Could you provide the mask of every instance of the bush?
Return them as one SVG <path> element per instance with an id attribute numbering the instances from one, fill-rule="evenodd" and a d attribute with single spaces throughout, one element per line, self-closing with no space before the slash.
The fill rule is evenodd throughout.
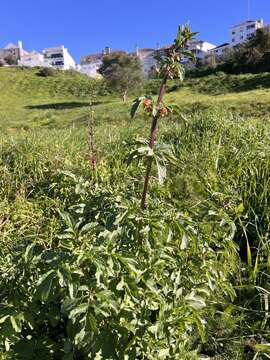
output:
<path id="1" fill-rule="evenodd" d="M 62 231 L 51 248 L 39 245 L 19 246 L 12 251 L 8 257 L 0 256 L 0 289 L 2 300 L 0 311 L 0 351 L 10 346 L 10 354 L 13 358 L 34 359 L 40 354 L 49 359 L 49 354 L 55 359 L 165 359 L 190 359 L 194 349 L 196 341 L 205 339 L 204 325 L 209 311 L 216 311 L 211 304 L 234 295 L 232 287 L 226 283 L 235 254 L 228 224 L 216 231 L 210 241 L 203 228 L 187 215 L 178 213 L 162 203 L 154 204 L 148 215 L 140 214 L 132 201 L 126 210 L 122 206 L 123 202 L 118 193 L 103 189 L 90 190 L 89 183 L 71 174 L 74 180 L 75 192 L 81 195 L 69 210 L 61 213 L 62 221 Z"/>
<path id="2" fill-rule="evenodd" d="M 46 77 L 53 76 L 57 76 L 57 72 L 56 70 L 52 68 L 45 67 L 43 68 L 38 72 L 38 76 Z"/>

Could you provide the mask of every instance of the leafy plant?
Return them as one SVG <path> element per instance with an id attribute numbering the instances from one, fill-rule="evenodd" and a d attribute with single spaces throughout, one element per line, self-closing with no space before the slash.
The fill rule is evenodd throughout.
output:
<path id="1" fill-rule="evenodd" d="M 188 214 L 180 213 L 162 204 L 143 214 L 134 210 L 135 204 L 123 208 L 122 202 L 112 194 L 100 189 L 89 193 L 87 182 L 81 189 L 81 181 L 77 182 L 76 177 L 70 174 L 75 183 L 79 202 L 73 204 L 69 211 L 61 212 L 63 227 L 58 237 L 58 247 L 50 248 L 35 244 L 17 246 L 5 260 L 1 258 L 0 350 L 11 358 L 34 359 L 38 356 L 66 359 L 125 359 L 197 359 L 197 352 L 193 349 L 196 341 L 206 342 L 207 313 L 210 307 L 228 297 L 234 298 L 233 288 L 226 282 L 230 272 L 227 267 L 236 254 L 231 238 L 235 229 L 228 224 L 222 224 L 209 243 L 203 228 L 198 226 Z M 219 244 L 219 251 L 212 249 Z M 221 232 L 223 237 L 220 245 Z M 206 257 L 201 257 L 203 251 Z"/>
<path id="2" fill-rule="evenodd" d="M 150 153 L 153 152 L 157 138 L 158 124 L 159 117 L 163 117 L 168 115 L 171 109 L 163 106 L 163 98 L 166 90 L 166 86 L 168 79 L 178 78 L 183 81 L 184 75 L 184 66 L 180 63 L 184 56 L 194 59 L 193 53 L 187 50 L 188 42 L 197 34 L 191 32 L 189 26 L 185 26 L 183 27 L 179 26 L 177 36 L 172 46 L 158 54 L 157 58 L 158 64 L 157 70 L 162 80 L 156 105 L 153 105 L 151 98 L 146 96 L 140 97 L 135 100 L 131 109 L 131 117 L 133 117 L 141 103 L 143 103 L 146 110 L 152 117 L 152 123 L 149 143 Z M 141 201 L 141 208 L 145 210 L 146 204 L 146 198 L 148 190 L 149 182 L 153 159 L 153 156 L 148 156 L 146 173 L 144 182 L 144 186 Z"/>

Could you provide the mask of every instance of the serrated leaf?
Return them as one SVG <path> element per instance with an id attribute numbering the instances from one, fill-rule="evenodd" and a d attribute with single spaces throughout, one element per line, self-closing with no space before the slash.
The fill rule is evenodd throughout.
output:
<path id="1" fill-rule="evenodd" d="M 131 118 L 135 118 L 134 117 L 138 109 L 141 104 L 146 98 L 145 96 L 141 96 L 143 97 L 139 97 L 134 100 L 132 106 L 130 110 L 130 114 Z"/>

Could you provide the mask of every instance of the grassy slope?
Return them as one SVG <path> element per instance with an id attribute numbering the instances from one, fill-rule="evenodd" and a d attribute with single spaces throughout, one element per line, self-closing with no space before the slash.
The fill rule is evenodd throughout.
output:
<path id="1" fill-rule="evenodd" d="M 269 75 L 257 78 L 252 76 L 229 77 L 221 75 L 217 77 L 187 80 L 184 86 L 166 95 L 166 100 L 176 102 L 186 114 L 186 123 L 183 118 L 160 121 L 160 139 L 174 146 L 178 164 L 169 174 L 167 181 L 163 187 L 152 181 L 150 194 L 154 201 L 162 201 L 181 211 L 186 209 L 197 210 L 198 204 L 205 206 L 206 210 L 214 206 L 218 214 L 234 217 L 243 201 L 247 218 L 252 224 L 254 213 L 261 218 L 259 231 L 269 234 L 268 197 L 270 166 L 269 126 L 267 122 L 270 93 L 268 89 Z M 92 81 L 79 75 L 67 73 L 55 78 L 40 78 L 34 70 L 0 69 L 1 96 L 0 101 L 0 241 L 1 248 L 5 249 L 21 240 L 52 244 L 63 225 L 56 209 L 67 210 L 75 201 L 72 194 L 73 185 L 60 170 L 69 170 L 90 180 L 94 178 L 87 156 L 87 149 L 85 124 Z M 119 194 L 124 205 L 132 198 L 139 199 L 144 171 L 143 164 L 127 167 L 124 161 L 132 147 L 128 142 L 140 135 L 147 137 L 149 130 L 149 120 L 139 115 L 133 123 L 128 120 L 129 104 L 123 105 L 120 99 L 109 96 L 97 96 L 95 108 L 96 118 L 95 137 L 99 160 L 97 189 L 111 190 Z M 255 243 L 259 238 L 251 225 L 252 237 Z M 255 89 L 251 91 L 250 81 Z"/>
<path id="2" fill-rule="evenodd" d="M 85 77 L 75 73 L 63 73 L 57 77 L 40 78 L 35 70 L 27 70 L 0 68 L 0 77 L 1 94 L 0 101 L 0 152 L 2 156 L 2 174 L 0 195 L 3 201 L 0 207 L 0 217 L 6 218 L 6 211 L 17 213 L 19 208 L 26 212 L 23 217 L 24 230 L 32 237 L 34 232 L 39 234 L 45 240 L 52 228 L 47 220 L 52 214 L 44 216 L 43 211 L 47 212 L 47 194 L 48 187 L 58 179 L 58 172 L 62 169 L 75 171 L 89 176 L 89 164 L 87 159 L 86 124 L 88 105 L 94 82 Z M 209 186 L 214 187 L 219 180 L 219 176 L 213 168 L 220 134 L 216 130 L 214 138 L 212 132 L 216 127 L 226 135 L 227 127 L 234 134 L 233 141 L 242 142 L 243 133 L 251 142 L 253 137 L 258 138 L 258 146 L 261 141 L 258 130 L 263 126 L 262 119 L 267 117 L 267 112 L 270 102 L 270 93 L 268 86 L 270 75 L 260 77 L 243 75 L 238 77 L 220 75 L 206 78 L 188 80 L 177 90 L 166 95 L 166 101 L 177 102 L 190 119 L 190 130 L 196 132 L 193 139 L 189 133 L 183 135 L 182 120 L 174 122 L 160 122 L 161 133 L 167 142 L 178 142 L 174 135 L 183 136 L 182 161 L 185 165 L 185 175 L 176 173 L 172 182 L 177 184 L 175 189 L 171 188 L 176 197 L 182 199 L 184 193 L 188 203 L 195 203 L 205 196 L 204 184 L 198 185 L 198 170 L 210 178 Z M 95 140 L 103 163 L 101 179 L 109 184 L 117 182 L 119 176 L 128 176 L 129 171 L 123 164 L 126 149 L 123 141 L 134 139 L 137 135 L 148 136 L 149 128 L 148 120 L 138 114 L 136 121 L 130 122 L 128 112 L 130 104 L 123 105 L 120 99 L 110 96 L 97 96 L 95 108 L 96 119 Z M 206 150 L 202 141 L 196 134 L 206 121 L 204 132 L 213 138 L 206 155 Z M 18 238 L 18 225 L 10 220 L 10 231 L 4 233 L 9 238 Z M 33 199 L 29 202 L 29 196 L 33 191 L 46 196 L 44 204 L 38 195 L 34 200 L 35 206 L 32 210 Z M 33 216 L 40 218 L 32 227 L 24 224 L 24 220 L 30 223 Z M 266 88 L 250 90 L 250 81 L 256 88 L 263 84 Z M 51 205 L 54 209 L 58 201 L 50 199 Z M 214 123 L 209 128 L 209 122 Z M 138 176 L 143 175 L 143 169 Z M 229 151 L 225 146 L 224 151 Z"/>
<path id="3" fill-rule="evenodd" d="M 77 73 L 70 72 L 62 73 L 56 77 L 40 77 L 37 70 L 25 69 L 0 68 L 0 128 L 2 129 L 44 127 L 58 128 L 73 123 L 79 124 L 84 121 L 88 110 L 88 104 L 93 90 L 96 86 L 96 81 L 90 79 Z M 199 79 L 189 79 L 175 91 L 166 96 L 166 101 L 172 101 L 180 105 L 185 113 L 191 113 L 214 109 L 229 111 L 236 115 L 249 116 L 267 116 L 270 106 L 270 74 L 265 74 L 261 76 L 255 75 L 229 76 L 221 74 Z M 121 117 L 127 117 L 127 107 L 122 104 L 120 100 L 111 96 L 95 96 L 96 110 L 99 116 L 105 119 L 116 117 L 121 113 Z M 117 104 L 117 115 L 115 112 Z"/>
<path id="4" fill-rule="evenodd" d="M 44 77 L 38 76 L 38 70 L 26 69 L 0 68 L 0 89 L 1 93 L 0 104 L 0 128 L 9 128 L 20 127 L 26 129 L 38 126 L 57 127 L 75 122 L 79 122 L 86 113 L 92 93 L 96 88 L 97 82 L 75 72 L 67 72 L 63 73 L 59 72 L 58 76 L 52 77 Z M 105 100 L 101 97 L 100 101 Z"/>

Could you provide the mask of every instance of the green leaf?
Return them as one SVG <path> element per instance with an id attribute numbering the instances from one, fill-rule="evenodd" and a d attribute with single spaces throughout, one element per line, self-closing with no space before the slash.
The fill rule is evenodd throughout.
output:
<path id="1" fill-rule="evenodd" d="M 251 250 L 248 239 L 247 240 L 247 257 L 248 267 L 251 272 L 252 269 L 252 257 Z"/>
<path id="2" fill-rule="evenodd" d="M 141 96 L 143 97 L 139 97 L 134 100 L 131 108 L 130 113 L 131 118 L 135 118 L 134 117 L 138 109 L 141 104 L 146 98 L 145 96 Z"/>
<path id="3" fill-rule="evenodd" d="M 56 274 L 55 270 L 50 270 L 40 278 L 37 284 L 37 286 L 35 296 L 42 300 L 42 301 L 46 301 L 48 298 L 50 294 L 52 286 L 53 281 L 56 275 Z"/>
<path id="4" fill-rule="evenodd" d="M 185 299 L 190 306 L 196 310 L 199 310 L 205 307 L 206 305 L 205 300 L 201 297 L 195 294 L 195 292 L 193 292 L 191 293 L 185 297 Z"/>
<path id="5" fill-rule="evenodd" d="M 94 332 L 98 331 L 97 330 L 97 323 L 96 319 L 93 314 L 92 314 L 90 309 L 89 308 L 87 314 L 86 318 L 87 322 L 87 326 Z"/>
<path id="6" fill-rule="evenodd" d="M 244 206 L 244 204 L 242 203 L 238 205 L 235 209 L 236 214 L 237 216 L 241 216 L 243 213 L 245 209 Z"/>
<path id="7" fill-rule="evenodd" d="M 13 328 L 17 333 L 21 332 L 22 327 L 21 324 L 20 320 L 16 318 L 18 317 L 15 316 L 10 316 L 10 320 Z"/>
<path id="8" fill-rule="evenodd" d="M 180 25 L 179 24 L 178 29 L 177 36 L 175 41 L 175 45 L 177 46 L 181 46 L 182 40 L 182 26 Z"/>
<path id="9" fill-rule="evenodd" d="M 255 346 L 256 350 L 261 351 L 266 351 L 270 353 L 270 344 L 266 343 L 264 344 L 256 344 Z"/>
<path id="10" fill-rule="evenodd" d="M 191 61 L 195 62 L 196 60 L 196 58 L 195 53 L 194 55 L 191 51 L 185 50 L 183 51 L 181 51 L 182 56 L 184 56 L 190 59 L 191 59 Z"/>
<path id="11" fill-rule="evenodd" d="M 167 349 L 163 349 L 159 350 L 158 355 L 158 359 L 163 360 L 167 359 L 169 357 L 170 353 L 170 352 L 169 348 L 165 348 Z"/>

